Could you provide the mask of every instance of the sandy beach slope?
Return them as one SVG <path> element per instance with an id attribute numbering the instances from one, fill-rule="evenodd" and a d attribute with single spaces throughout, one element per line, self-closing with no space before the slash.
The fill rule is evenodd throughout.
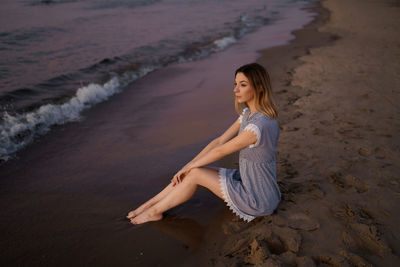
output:
<path id="1" fill-rule="evenodd" d="M 317 7 L 320 16 L 305 28 L 295 32 L 297 38 L 291 44 L 266 50 L 259 61 L 270 70 L 280 112 L 281 133 L 278 158 L 278 179 L 283 195 L 283 200 L 275 214 L 247 223 L 235 219 L 223 225 L 224 235 L 211 242 L 206 250 L 208 265 L 221 266 L 240 266 L 247 265 L 270 266 L 400 266 L 400 231 L 398 225 L 400 221 L 400 141 L 399 137 L 400 125 L 400 68 L 399 1 L 326 0 L 322 2 L 322 7 Z"/>

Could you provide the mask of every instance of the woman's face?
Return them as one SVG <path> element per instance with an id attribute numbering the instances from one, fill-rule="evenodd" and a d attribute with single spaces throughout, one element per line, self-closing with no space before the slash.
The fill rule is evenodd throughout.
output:
<path id="1" fill-rule="evenodd" d="M 234 93 L 238 103 L 243 103 L 251 101 L 254 97 L 254 91 L 249 81 L 245 75 L 240 72 L 236 74 L 234 86 Z"/>

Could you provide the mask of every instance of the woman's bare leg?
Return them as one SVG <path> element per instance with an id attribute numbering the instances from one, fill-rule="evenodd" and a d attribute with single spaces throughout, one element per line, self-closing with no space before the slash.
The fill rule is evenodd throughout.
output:
<path id="1" fill-rule="evenodd" d="M 128 213 L 127 218 L 130 219 L 135 217 L 141 213 L 145 210 L 152 206 L 163 198 L 167 195 L 173 190 L 173 186 L 171 182 L 168 186 L 167 186 L 160 192 L 155 196 L 146 202 L 136 209 Z"/>
<path id="2" fill-rule="evenodd" d="M 162 219 L 162 213 L 167 210 L 180 204 L 186 201 L 192 197 L 196 190 L 198 185 L 203 186 L 207 188 L 222 199 L 224 198 L 220 189 L 218 172 L 214 169 L 206 168 L 195 168 L 197 169 L 192 169 L 182 182 L 174 186 L 173 188 L 167 195 L 152 206 L 143 211 L 142 213 L 135 217 L 130 220 L 134 224 L 139 224 L 144 223 L 150 221 L 154 221 Z"/>

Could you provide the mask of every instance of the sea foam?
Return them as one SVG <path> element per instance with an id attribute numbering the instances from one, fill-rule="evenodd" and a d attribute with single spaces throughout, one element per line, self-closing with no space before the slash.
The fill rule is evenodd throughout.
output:
<path id="1" fill-rule="evenodd" d="M 67 102 L 60 104 L 46 104 L 31 112 L 19 114 L 10 114 L 5 112 L 0 123 L 0 160 L 6 161 L 10 158 L 12 154 L 31 142 L 37 136 L 45 134 L 50 130 L 51 126 L 64 124 L 68 122 L 79 121 L 82 117 L 80 113 L 98 103 L 105 101 L 111 96 L 121 91 L 124 86 L 137 79 L 156 69 L 158 67 L 146 67 L 134 72 L 126 72 L 121 76 L 116 76 L 112 78 L 107 82 L 102 85 L 93 83 L 78 89 L 74 97 L 70 98 Z"/>

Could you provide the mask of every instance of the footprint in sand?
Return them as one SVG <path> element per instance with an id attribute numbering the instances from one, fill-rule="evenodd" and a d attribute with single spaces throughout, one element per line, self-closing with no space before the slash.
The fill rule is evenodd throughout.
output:
<path id="1" fill-rule="evenodd" d="M 263 220 L 240 232 L 239 237 L 228 237 L 226 244 L 222 249 L 222 251 L 225 257 L 232 260 L 232 262 L 242 262 L 246 264 L 269 266 L 284 266 L 288 265 L 299 266 L 316 266 L 310 257 L 298 257 L 302 240 L 301 235 L 298 230 L 291 229 L 287 226 L 288 218 L 284 217 L 282 226 L 278 226 L 274 221 L 274 218 L 279 216 L 274 215 Z M 270 265 L 266 265 L 267 261 Z"/>
<path id="2" fill-rule="evenodd" d="M 318 183 L 311 182 L 306 184 L 307 191 L 309 192 L 311 196 L 317 199 L 320 199 L 324 197 L 325 196 L 325 192 L 323 191 Z"/>
<path id="3" fill-rule="evenodd" d="M 380 147 L 375 147 L 377 148 L 372 149 L 365 147 L 363 147 L 359 149 L 358 152 L 361 156 L 368 157 L 372 156 L 373 155 L 378 159 L 385 159 L 386 157 L 386 153 L 384 149 Z"/>
<path id="4" fill-rule="evenodd" d="M 276 214 L 272 217 L 272 221 L 274 225 L 279 226 L 286 227 L 286 226 L 294 230 L 298 230 L 313 231 L 319 229 L 320 226 L 318 222 L 314 219 L 302 212 L 289 212 L 281 210 L 278 210 Z"/>
<path id="5" fill-rule="evenodd" d="M 338 250 L 338 254 L 333 254 L 329 253 L 320 255 L 317 255 L 313 257 L 318 266 L 347 266 L 368 267 L 372 267 L 372 264 L 371 264 L 360 256 L 350 252 L 341 248 Z"/>
<path id="6" fill-rule="evenodd" d="M 378 256 L 383 257 L 392 253 L 391 249 L 382 237 L 379 232 L 371 212 L 365 208 L 354 205 L 344 203 L 331 207 L 335 217 L 342 219 L 345 224 L 346 229 L 342 233 L 342 241 L 346 247 L 353 252 L 357 251 L 361 251 L 378 255 Z M 346 258 L 349 262 L 358 266 L 369 266 L 367 262 L 357 255 L 353 254 L 346 250 L 340 252 L 340 254 Z M 358 262 L 362 265 L 354 264 Z M 366 264 L 368 265 L 363 265 L 360 263 Z"/>
<path id="7" fill-rule="evenodd" d="M 296 262 L 297 255 L 293 252 L 287 250 L 285 246 L 279 238 L 280 237 L 275 236 L 276 240 L 266 239 L 255 239 L 251 242 L 248 254 L 244 259 L 244 263 L 263 266 L 281 266 L 281 263 L 289 265 L 294 265 Z"/>
<path id="8" fill-rule="evenodd" d="M 362 207 L 357 206 L 346 203 L 343 203 L 338 205 L 333 206 L 331 210 L 335 217 L 339 218 L 345 221 L 346 222 L 351 221 L 359 223 L 370 224 L 375 224 L 374 217 L 372 216 L 372 212 Z"/>
<path id="9" fill-rule="evenodd" d="M 244 262 L 250 264 L 257 265 L 261 265 L 264 263 L 265 259 L 269 258 L 270 254 L 271 254 L 265 242 L 266 241 L 254 239 L 251 243 L 250 246 L 250 253 L 244 258 Z"/>
<path id="10" fill-rule="evenodd" d="M 249 256 L 245 260 L 246 263 L 254 264 L 261 263 L 265 266 L 261 261 L 259 261 L 261 257 L 266 256 L 273 260 L 273 261 L 279 265 L 270 265 L 273 266 L 280 266 L 283 264 L 284 266 L 288 265 L 299 266 L 299 263 L 313 263 L 310 258 L 297 257 L 301 244 L 302 239 L 300 234 L 296 231 L 292 229 L 285 227 L 278 227 L 273 225 L 268 227 L 272 230 L 266 234 L 261 236 L 261 239 L 254 239 L 251 245 Z"/>
<path id="11" fill-rule="evenodd" d="M 320 226 L 318 222 L 310 217 L 303 213 L 292 213 L 287 216 L 288 222 L 288 226 L 293 229 L 300 230 L 312 231 L 318 229 Z"/>
<path id="12" fill-rule="evenodd" d="M 350 264 L 354 266 L 365 267 L 372 267 L 373 265 L 360 256 L 356 254 L 350 252 L 343 249 L 339 249 L 339 254 L 343 256 Z"/>
<path id="13" fill-rule="evenodd" d="M 315 265 L 320 266 L 348 266 L 344 257 L 342 256 L 330 253 L 326 253 L 326 254 L 317 255 L 313 257 L 314 261 L 318 264 Z"/>
<path id="14" fill-rule="evenodd" d="M 374 156 L 378 159 L 385 159 L 386 157 L 386 153 L 384 149 L 380 147 L 376 147 L 374 150 Z"/>
<path id="15" fill-rule="evenodd" d="M 345 188 L 345 185 L 342 178 L 342 174 L 339 172 L 334 172 L 329 175 L 328 180 L 330 183 L 335 185 L 337 189 L 341 189 L 340 190 Z"/>
<path id="16" fill-rule="evenodd" d="M 342 240 L 345 245 L 352 250 L 356 250 L 367 251 L 368 253 L 375 254 L 381 257 L 385 256 L 392 253 L 391 249 L 389 247 L 386 242 L 382 238 L 379 233 L 375 225 L 368 225 L 360 223 L 351 223 L 347 225 L 347 229 L 342 233 Z"/>
<path id="17" fill-rule="evenodd" d="M 293 166 L 287 159 L 283 159 L 278 162 L 278 173 L 280 173 L 280 174 L 284 173 L 284 175 L 283 179 L 290 179 L 296 177 L 298 174 L 298 172 Z"/>
<path id="18" fill-rule="evenodd" d="M 343 175 L 339 172 L 335 172 L 330 175 L 328 179 L 331 184 L 335 184 L 338 189 L 343 190 L 341 189 L 354 188 L 357 192 L 358 193 L 363 193 L 369 191 L 370 187 L 369 185 L 363 182 L 359 179 L 351 175 L 346 175 L 344 178 Z"/>
<path id="19" fill-rule="evenodd" d="M 372 152 L 369 148 L 363 147 L 359 149 L 358 152 L 361 156 L 363 156 L 368 157 L 372 155 Z"/>
<path id="20" fill-rule="evenodd" d="M 344 181 L 346 185 L 350 187 L 354 187 L 358 193 L 363 193 L 368 191 L 370 187 L 370 186 L 360 181 L 360 180 L 353 176 L 349 175 L 348 175 L 344 177 Z"/>

